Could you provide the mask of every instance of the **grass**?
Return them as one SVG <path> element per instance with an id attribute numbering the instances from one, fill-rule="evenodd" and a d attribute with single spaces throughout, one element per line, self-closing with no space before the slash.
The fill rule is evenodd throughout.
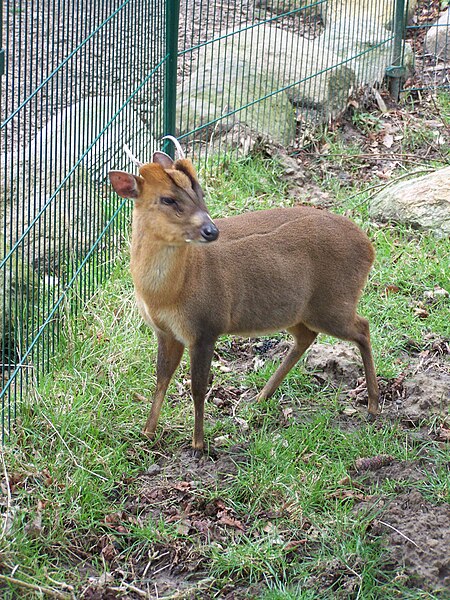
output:
<path id="1" fill-rule="evenodd" d="M 211 442 L 222 436 L 219 455 L 226 455 L 238 447 L 245 460 L 225 485 L 215 480 L 195 488 L 190 497 L 194 506 L 220 498 L 242 528 L 227 529 L 228 535 L 206 540 L 187 533 L 162 510 L 156 518 L 142 517 L 111 529 L 115 514 L 126 512 L 130 499 L 138 497 L 142 475 L 163 456 L 169 465 L 181 463 L 194 426 L 190 397 L 172 382 L 154 446 L 139 435 L 150 407 L 137 396 L 150 397 L 155 385 L 156 341 L 137 316 L 126 253 L 104 288 L 100 289 L 77 318 L 68 318 L 66 337 L 49 373 L 22 405 L 15 432 L 4 454 L 13 493 L 8 511 L 14 521 L 1 541 L 1 571 L 37 587 L 33 592 L 15 583 L 3 583 L 3 599 L 40 597 L 39 586 L 77 598 L 107 571 L 123 592 L 142 561 L 145 565 L 160 547 L 177 548 L 199 557 L 210 587 L 189 597 L 217 597 L 230 583 L 266 600 L 354 597 L 359 599 L 394 598 L 435 598 L 414 583 L 392 573 L 382 541 L 367 532 L 378 509 L 354 510 L 360 499 L 375 494 L 388 498 L 398 493 L 398 487 L 389 481 L 362 491 L 350 479 L 358 457 L 390 455 L 399 460 L 417 461 L 425 455 L 434 466 L 415 487 L 434 503 L 449 502 L 448 448 L 430 441 L 415 445 L 399 423 L 384 421 L 372 425 L 356 414 L 351 428 L 341 427 L 342 401 L 338 390 L 318 382 L 301 367 L 291 373 L 273 399 L 258 404 L 250 400 L 236 404 L 234 413 L 207 402 L 206 435 Z M 428 318 L 420 319 L 414 310 L 424 302 L 424 292 L 448 285 L 449 242 L 404 226 L 380 225 L 369 220 L 365 202 L 348 200 L 352 193 L 362 193 L 358 180 L 344 190 L 335 177 L 326 174 L 319 180 L 322 187 L 336 194 L 336 211 L 347 213 L 367 230 L 377 250 L 377 260 L 361 302 L 361 311 L 370 321 L 378 376 L 386 378 L 398 376 L 407 360 L 405 352 L 412 339 L 420 348 L 427 335 L 450 338 L 447 298 L 427 304 Z M 278 161 L 256 158 L 226 162 L 211 175 L 205 171 L 207 199 L 213 216 L 295 203 L 280 175 L 282 170 Z M 214 366 L 214 383 L 225 388 L 259 390 L 277 365 L 268 361 L 254 372 L 223 371 Z M 186 388 L 188 357 L 184 358 L 175 379 Z M 218 347 L 223 356 L 230 352 L 230 340 L 224 337 Z M 377 119 L 365 120 L 364 126 L 379 131 Z M 357 172 L 357 157 L 349 172 Z M 336 166 L 331 157 L 319 159 Z M 105 548 L 115 555 L 109 560 Z"/>

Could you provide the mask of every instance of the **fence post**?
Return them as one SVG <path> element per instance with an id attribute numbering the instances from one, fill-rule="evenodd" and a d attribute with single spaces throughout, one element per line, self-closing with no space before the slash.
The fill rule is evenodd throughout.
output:
<path id="1" fill-rule="evenodd" d="M 395 0 L 393 29 L 394 31 L 393 43 L 392 64 L 386 70 L 386 74 L 389 82 L 388 87 L 393 98 L 398 102 L 401 88 L 401 80 L 405 73 L 405 68 L 403 62 L 404 34 L 406 23 L 406 4 L 405 0 Z"/>
<path id="2" fill-rule="evenodd" d="M 5 51 L 2 47 L 3 43 L 3 0 L 0 0 L 0 83 L 1 81 L 1 77 L 4 73 L 5 69 Z M 0 86 L 0 92 L 2 91 Z M 1 87 L 1 82 L 0 85 Z"/>
<path id="3" fill-rule="evenodd" d="M 165 67 L 165 83 L 164 88 L 163 119 L 164 135 L 175 135 L 177 97 L 176 99 L 177 76 L 178 34 L 179 36 L 179 18 L 180 0 L 166 0 L 166 53 L 167 59 Z M 173 158 L 174 156 L 174 150 L 173 146 L 169 140 L 165 140 L 163 150 Z"/>

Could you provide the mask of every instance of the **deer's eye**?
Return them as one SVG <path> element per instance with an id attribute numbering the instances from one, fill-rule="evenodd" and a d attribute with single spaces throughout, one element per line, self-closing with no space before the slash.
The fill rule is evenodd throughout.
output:
<path id="1" fill-rule="evenodd" d="M 169 197 L 162 197 L 160 200 L 161 204 L 168 206 L 176 206 L 176 204 L 177 204 L 175 200 Z"/>

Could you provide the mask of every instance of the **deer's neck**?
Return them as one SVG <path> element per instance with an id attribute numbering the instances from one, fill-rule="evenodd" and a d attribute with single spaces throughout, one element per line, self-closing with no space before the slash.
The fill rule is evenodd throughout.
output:
<path id="1" fill-rule="evenodd" d="M 188 246 L 169 246 L 165 244 L 155 242 L 137 243 L 133 242 L 131 256 L 131 271 L 137 293 L 145 298 L 147 302 L 153 305 L 169 305 L 175 302 L 179 296 L 183 287 L 186 274 L 186 269 L 190 250 Z"/>

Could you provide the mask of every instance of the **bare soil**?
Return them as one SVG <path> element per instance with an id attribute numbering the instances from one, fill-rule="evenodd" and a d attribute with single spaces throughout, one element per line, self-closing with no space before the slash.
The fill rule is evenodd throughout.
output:
<path id="1" fill-rule="evenodd" d="M 370 530 L 372 535 L 384 537 L 387 547 L 386 559 L 388 563 L 397 573 L 397 577 L 408 578 L 412 584 L 446 594 L 450 588 L 450 508 L 448 504 L 435 505 L 425 499 L 419 491 L 411 490 L 385 501 L 377 501 L 375 509 L 378 516 L 373 520 Z"/>

